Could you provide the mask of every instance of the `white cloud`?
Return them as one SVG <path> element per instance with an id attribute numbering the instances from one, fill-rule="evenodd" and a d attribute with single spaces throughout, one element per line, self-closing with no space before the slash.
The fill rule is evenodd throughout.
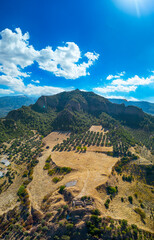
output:
<path id="1" fill-rule="evenodd" d="M 142 78 L 144 77 L 140 78 L 139 76 L 135 75 L 134 77 L 130 78 L 126 79 L 128 80 L 119 79 L 112 81 L 112 83 L 110 84 L 115 85 L 120 85 L 127 86 L 131 85 L 138 86 L 148 85 L 154 82 L 154 76 L 146 77 L 148 78 Z"/>
<path id="2" fill-rule="evenodd" d="M 0 85 L 3 85 L 11 88 L 11 90 L 18 91 L 18 92 L 22 92 L 25 87 L 24 83 L 23 83 L 22 79 L 13 77 L 12 76 L 2 75 L 0 77 Z"/>
<path id="3" fill-rule="evenodd" d="M 106 79 L 106 80 L 110 80 L 114 79 L 119 78 L 125 75 L 125 71 L 122 72 L 116 75 L 109 75 Z"/>
<path id="4" fill-rule="evenodd" d="M 28 84 L 23 90 L 23 93 L 27 95 L 37 95 L 35 96 L 39 95 L 37 96 L 46 95 L 51 95 L 59 93 L 65 91 L 65 89 L 56 87 L 48 86 L 36 86 L 32 84 Z"/>
<path id="5" fill-rule="evenodd" d="M 29 40 L 29 34 L 27 33 L 26 32 L 23 36 L 20 28 L 16 28 L 14 33 L 10 29 L 6 29 L 0 32 L 1 39 L 0 42 L 0 65 L 1 63 L 0 70 L 1 72 L 10 76 L 16 77 L 19 76 L 27 77 L 30 74 L 24 73 L 20 70 L 23 69 L 28 66 L 32 64 L 38 55 L 40 53 L 34 49 L 33 46 L 29 45 L 28 38 Z"/>
<path id="6" fill-rule="evenodd" d="M 118 96 L 116 95 L 117 96 L 111 95 L 107 96 L 109 95 L 105 96 L 105 98 L 112 99 L 121 99 L 129 101 L 139 101 L 137 98 L 131 97 Z"/>
<path id="7" fill-rule="evenodd" d="M 39 67 L 44 70 L 46 70 L 52 72 L 58 77 L 63 77 L 67 79 L 76 79 L 82 76 L 85 76 L 89 74 L 87 70 L 94 62 L 96 60 L 99 58 L 99 54 L 88 52 L 84 55 L 87 59 L 87 62 L 78 63 L 81 59 L 81 53 L 79 48 L 75 43 L 71 42 L 67 42 L 65 47 L 58 47 L 54 52 L 51 47 L 47 47 L 46 49 L 42 49 L 40 52 L 40 56 L 37 59 L 38 64 L 39 62 Z"/>
<path id="8" fill-rule="evenodd" d="M 9 90 L 4 89 L 4 93 L 1 91 L 0 90 L 0 94 L 7 94 L 16 92 L 28 95 L 33 95 L 37 96 L 44 95 L 50 95 L 62 92 L 63 91 L 65 91 L 65 89 L 57 87 L 47 86 L 37 86 L 33 84 L 29 84 L 26 86 L 21 78 L 15 78 L 10 76 L 2 75 L 0 77 L 0 85 L 4 85 L 10 88 L 11 89 L 7 89 Z"/>
<path id="9" fill-rule="evenodd" d="M 10 94 L 15 92 L 9 89 L 0 89 L 0 93 L 1 95 L 5 95 Z"/>
<path id="10" fill-rule="evenodd" d="M 137 87 L 135 86 L 124 86 L 121 85 L 117 86 L 113 86 L 99 87 L 92 89 L 95 91 L 101 93 L 117 92 L 128 92 L 135 91 Z"/>
<path id="11" fill-rule="evenodd" d="M 111 95 L 105 95 L 104 97 L 108 99 L 122 99 L 126 100 L 127 99 L 123 96 L 119 96 L 115 95 L 117 96 Z"/>
<path id="12" fill-rule="evenodd" d="M 35 83 L 40 83 L 40 81 L 38 80 L 30 80 Z"/>
<path id="13" fill-rule="evenodd" d="M 90 52 L 88 52 L 83 55 L 78 46 L 78 45 L 73 42 L 67 42 L 66 45 L 61 47 L 59 46 L 54 50 L 49 46 L 39 51 L 35 50 L 33 46 L 29 44 L 29 33 L 22 34 L 21 29 L 17 27 L 14 32 L 7 28 L 0 32 L 0 84 L 11 88 L 3 92 L 10 93 L 15 92 L 28 94 L 31 95 L 52 94 L 64 91 L 64 89 L 50 86 L 36 86 L 33 84 L 28 84 L 26 87 L 24 83 L 24 78 L 30 77 L 30 73 L 25 71 L 25 67 L 32 65 L 36 61 L 41 69 L 51 72 L 58 77 L 63 77 L 67 79 L 76 79 L 82 76 L 90 75 L 88 71 L 89 67 L 93 65 L 95 61 L 99 58 L 99 54 Z M 30 80 L 31 82 L 36 83 L 40 83 L 40 80 Z"/>
<path id="14" fill-rule="evenodd" d="M 99 58 L 99 54 L 90 52 L 88 52 L 82 56 L 87 58 L 87 61 L 83 61 L 81 52 L 77 44 L 73 42 L 67 42 L 65 46 L 62 47 L 58 46 L 55 51 L 49 46 L 37 52 L 32 45 L 29 45 L 29 33 L 22 34 L 21 29 L 17 27 L 14 32 L 7 28 L 0 32 L 1 39 L 0 42 L 0 71 L 4 74 L 14 77 L 20 76 L 25 77 L 29 77 L 29 73 L 21 72 L 24 68 L 31 65 L 36 61 L 38 62 L 40 68 L 47 71 L 52 72 L 55 76 L 62 77 L 69 79 L 76 79 L 82 76 L 88 75 L 87 69 Z"/>
<path id="15" fill-rule="evenodd" d="M 88 91 L 84 89 L 80 89 L 80 91 L 86 92 Z"/>
<path id="16" fill-rule="evenodd" d="M 119 92 L 126 92 L 128 93 L 134 91 L 139 87 L 137 86 L 143 86 L 148 85 L 154 83 L 154 76 L 152 75 L 146 78 L 135 75 L 134 77 L 129 78 L 125 80 L 121 78 L 120 78 L 113 80 L 112 81 L 110 84 L 104 87 L 99 87 L 92 89 L 95 91 L 106 94 L 106 93 Z M 120 75 L 124 74 L 126 72 L 122 72 Z M 111 76 L 111 80 L 113 75 L 108 75 Z M 117 78 L 118 76 L 118 75 L 116 76 Z M 115 78 L 115 76 L 113 77 Z"/>
<path id="17" fill-rule="evenodd" d="M 126 99 L 129 101 L 141 101 L 139 99 L 132 97 Z"/>

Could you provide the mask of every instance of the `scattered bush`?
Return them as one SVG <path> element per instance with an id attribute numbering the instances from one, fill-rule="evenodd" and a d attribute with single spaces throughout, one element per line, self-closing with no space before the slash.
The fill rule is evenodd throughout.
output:
<path id="1" fill-rule="evenodd" d="M 115 195 L 118 191 L 118 187 L 117 186 L 115 187 L 109 186 L 105 189 L 107 190 L 107 194 L 111 195 Z"/>
<path id="2" fill-rule="evenodd" d="M 145 213 L 139 208 L 135 208 L 134 211 L 138 214 L 140 215 L 142 221 L 143 220 L 146 218 L 146 217 Z"/>
<path id="3" fill-rule="evenodd" d="M 133 179 L 132 175 L 129 176 L 123 175 L 122 178 L 123 181 L 132 182 L 133 180 Z"/>
<path id="4" fill-rule="evenodd" d="M 107 199 L 104 205 L 105 205 L 106 209 L 110 208 L 109 207 L 110 199 Z"/>
<path id="5" fill-rule="evenodd" d="M 136 192 L 134 195 L 136 199 L 138 198 L 138 194 Z"/>
<path id="6" fill-rule="evenodd" d="M 98 209 L 94 209 L 92 212 L 93 216 L 94 215 L 100 216 L 101 214 L 99 210 Z"/>
<path id="7" fill-rule="evenodd" d="M 70 237 L 66 235 L 64 235 L 60 238 L 63 240 L 70 240 Z"/>
<path id="8" fill-rule="evenodd" d="M 50 164 L 47 162 L 46 162 L 44 167 L 43 168 L 44 170 L 48 170 L 50 168 Z"/>
<path id="9" fill-rule="evenodd" d="M 130 196 L 129 195 L 128 200 L 132 205 L 133 201 L 133 198 L 134 197 Z"/>
<path id="10" fill-rule="evenodd" d="M 141 203 L 140 206 L 143 210 L 145 207 L 143 203 Z"/>
<path id="11" fill-rule="evenodd" d="M 65 175 L 71 172 L 73 170 L 69 167 L 56 167 L 48 171 L 48 174 L 51 176 L 57 174 L 61 174 L 59 175 L 64 174 Z"/>
<path id="12" fill-rule="evenodd" d="M 61 185 L 63 186 L 60 186 L 59 191 L 60 194 L 62 194 L 65 188 L 65 185 Z"/>
<path id="13" fill-rule="evenodd" d="M 22 177 L 24 178 L 28 176 L 28 171 L 27 170 L 25 171 L 24 172 Z"/>
<path id="14" fill-rule="evenodd" d="M 55 183 L 56 183 L 62 180 L 60 179 L 62 178 L 55 177 L 51 180 Z"/>
<path id="15" fill-rule="evenodd" d="M 50 163 L 51 161 L 51 155 L 48 155 L 50 156 L 46 159 L 46 163 Z"/>
<path id="16" fill-rule="evenodd" d="M 26 194 L 26 189 L 24 185 L 21 185 L 17 193 L 17 194 L 20 198 L 25 196 Z"/>

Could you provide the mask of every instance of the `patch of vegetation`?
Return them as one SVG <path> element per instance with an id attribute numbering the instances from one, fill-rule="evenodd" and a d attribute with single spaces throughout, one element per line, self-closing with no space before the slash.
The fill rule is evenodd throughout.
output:
<path id="1" fill-rule="evenodd" d="M 65 186 L 66 185 L 61 185 L 63 186 L 60 186 L 59 190 L 59 194 L 60 192 L 61 194 L 64 192 Z"/>
<path id="2" fill-rule="evenodd" d="M 146 165 L 130 164 L 128 169 L 127 169 L 124 167 L 122 168 L 130 174 L 133 175 L 133 176 L 139 178 L 137 179 L 145 183 L 146 184 L 153 186 L 154 184 L 154 166 L 152 165 L 148 166 Z"/>
<path id="3" fill-rule="evenodd" d="M 104 204 L 107 210 L 109 207 L 110 199 L 107 199 L 105 203 Z"/>
<path id="4" fill-rule="evenodd" d="M 55 177 L 51 180 L 55 183 L 57 183 L 62 180 L 62 178 L 56 177 Z"/>
<path id="5" fill-rule="evenodd" d="M 140 215 L 142 221 L 143 220 L 146 218 L 145 212 L 144 214 L 144 211 L 139 208 L 135 208 L 134 210 L 136 213 Z"/>
<path id="6" fill-rule="evenodd" d="M 23 198 L 27 193 L 26 189 L 24 185 L 21 185 L 17 193 L 17 195 L 21 198 Z"/>
<path id="7" fill-rule="evenodd" d="M 123 168 L 124 170 L 125 165 L 127 165 L 130 161 L 135 160 L 138 158 L 138 157 L 130 152 L 129 153 L 128 151 L 127 156 L 122 157 L 120 161 L 119 161 L 115 164 L 114 169 L 115 169 L 117 173 L 122 173 Z"/>
<path id="8" fill-rule="evenodd" d="M 116 196 L 114 195 L 118 193 L 118 187 L 117 186 L 115 187 L 109 186 L 107 187 L 106 188 L 107 194 L 114 196 Z"/>
<path id="9" fill-rule="evenodd" d="M 58 167 L 58 166 L 54 168 L 49 170 L 48 173 L 51 177 L 52 176 L 56 174 L 63 175 L 69 174 L 72 170 L 70 167 Z"/>
<path id="10" fill-rule="evenodd" d="M 128 200 L 132 205 L 133 201 L 133 198 L 134 197 L 130 196 L 129 195 Z"/>
<path id="11" fill-rule="evenodd" d="M 134 179 L 132 175 L 126 176 L 127 175 L 123 175 L 122 178 L 123 181 L 126 181 L 131 183 Z"/>
<path id="12" fill-rule="evenodd" d="M 126 220 L 122 220 L 116 221 L 110 218 L 104 218 L 102 219 L 96 215 L 92 215 L 90 219 L 86 224 L 88 233 L 91 237 L 91 239 L 109 239 L 113 240 L 124 239 L 152 239 L 152 234 L 146 232 L 142 230 L 138 229 L 136 225 L 128 225 L 127 221 Z"/>
<path id="13" fill-rule="evenodd" d="M 67 138 L 67 140 L 64 140 L 63 143 L 57 145 L 53 147 L 53 151 L 68 151 L 75 150 L 79 152 L 83 152 L 83 153 L 87 151 L 87 147 L 92 146 L 104 146 L 105 142 L 105 135 L 103 135 L 102 131 L 101 133 L 97 132 L 97 133 L 92 131 L 88 131 L 85 133 L 75 134 L 71 134 L 70 138 Z M 109 146 L 110 146 L 109 142 L 108 145 Z"/>

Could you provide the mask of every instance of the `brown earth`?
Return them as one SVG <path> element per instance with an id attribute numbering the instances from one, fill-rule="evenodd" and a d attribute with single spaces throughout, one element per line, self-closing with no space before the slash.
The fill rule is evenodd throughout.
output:
<path id="1" fill-rule="evenodd" d="M 30 197 L 32 203 L 35 208 L 40 209 L 42 200 L 43 200 L 44 196 L 50 193 L 55 191 L 59 186 L 64 185 L 68 182 L 75 180 L 78 182 L 74 188 L 75 193 L 76 191 L 75 197 L 77 198 L 81 197 L 85 195 L 98 197 L 98 193 L 95 188 L 100 184 L 102 184 L 106 182 L 111 172 L 113 166 L 117 161 L 119 159 L 110 157 L 102 153 L 96 153 L 95 151 L 97 147 L 87 149 L 87 153 L 78 153 L 73 151 L 67 152 L 61 152 L 51 151 L 56 144 L 61 142 L 69 136 L 69 133 L 63 133 L 53 132 L 43 139 L 46 145 L 43 154 L 43 156 L 39 158 L 39 164 L 35 167 L 33 177 L 33 181 L 28 185 L 28 189 Z M 47 171 L 43 170 L 44 164 L 45 166 L 45 161 L 50 154 L 52 159 L 58 166 L 65 167 L 70 167 L 74 170 L 69 174 L 65 175 L 61 182 L 56 184 L 52 182 L 52 177 L 47 174 Z M 109 148 L 102 147 L 102 150 L 108 150 Z M 49 149 L 46 149 L 46 146 L 49 146 Z"/>
<path id="2" fill-rule="evenodd" d="M 106 214 L 104 215 L 109 216 L 115 219 L 125 219 L 127 220 L 129 224 L 136 224 L 138 227 L 148 231 L 153 231 L 153 218 L 152 220 L 154 202 L 153 197 L 152 191 L 153 187 L 146 185 L 145 184 L 140 182 L 134 181 L 131 183 L 125 182 L 123 181 L 121 176 L 113 176 L 108 180 L 109 184 L 109 185 L 118 186 L 118 193 L 109 204 L 109 209 L 106 209 L 105 206 L 102 206 L 102 211 Z M 145 223 L 142 222 L 140 216 L 133 209 L 138 208 L 142 209 L 145 213 L 146 214 Z M 105 200 L 111 197 L 108 195 L 107 197 L 105 189 L 101 191 L 100 192 L 100 198 Z M 131 204 L 128 200 L 128 196 L 132 196 L 133 198 L 133 204 Z M 140 206 L 140 202 L 141 200 L 145 207 L 143 210 Z M 124 198 L 124 202 L 121 201 L 122 196 Z M 134 194 L 137 194 L 137 198 L 136 198 Z"/>

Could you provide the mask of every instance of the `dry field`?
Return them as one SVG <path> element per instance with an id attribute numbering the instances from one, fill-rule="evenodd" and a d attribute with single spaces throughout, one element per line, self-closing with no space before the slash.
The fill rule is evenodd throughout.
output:
<path id="1" fill-rule="evenodd" d="M 47 136 L 44 140 L 45 144 L 45 149 L 43 153 L 43 156 L 39 158 L 39 164 L 35 167 L 33 177 L 33 181 L 29 184 L 28 189 L 30 197 L 32 203 L 35 208 L 40 209 L 41 203 L 45 195 L 54 192 L 58 187 L 67 183 L 71 181 L 77 181 L 77 185 L 73 187 L 75 194 L 75 198 L 81 197 L 85 195 L 90 196 L 97 198 L 100 196 L 96 190 L 97 186 L 106 182 L 111 172 L 113 166 L 117 161 L 119 159 L 110 157 L 102 153 L 96 153 L 96 147 L 88 149 L 86 153 L 78 153 L 73 151 L 67 152 L 52 152 L 52 147 L 61 142 L 69 137 L 69 133 L 63 133 L 53 132 Z M 70 167 L 74 170 L 69 174 L 65 175 L 65 177 L 60 182 L 56 184 L 52 182 L 52 177 L 47 174 L 47 171 L 43 170 L 44 164 L 45 166 L 45 161 L 50 154 L 52 159 L 58 166 L 63 167 Z M 109 150 L 109 148 L 102 147 L 101 151 L 102 150 Z M 46 146 L 49 146 L 49 149 L 46 149 Z"/>
<path id="2" fill-rule="evenodd" d="M 9 210 L 13 209 L 17 204 L 17 198 L 18 200 L 17 192 L 23 180 L 21 176 L 22 175 L 17 175 L 19 176 L 16 176 L 14 181 L 12 185 L 5 191 L 0 194 L 0 215 L 4 214 L 3 213 L 8 211 Z M 21 169 L 20 170 L 21 172 Z"/>
<path id="3" fill-rule="evenodd" d="M 121 176 L 115 176 L 117 177 L 112 177 L 108 180 L 111 185 L 117 185 L 118 187 L 118 193 L 109 204 L 109 209 L 105 209 L 104 205 L 102 209 L 103 210 L 106 216 L 110 216 L 114 219 L 125 219 L 127 220 L 129 224 L 135 224 L 139 227 L 145 230 L 152 231 L 153 231 L 153 222 L 152 215 L 154 203 L 152 191 L 151 192 L 152 187 L 144 184 L 140 182 L 134 181 L 131 183 L 125 182 L 123 181 Z M 144 224 L 141 220 L 140 216 L 134 210 L 135 208 L 139 208 L 141 209 L 145 212 L 146 216 L 145 220 L 146 224 Z M 102 191 L 101 193 L 100 191 L 100 198 L 102 199 L 106 199 L 110 196 L 106 196 L 106 192 Z M 133 198 L 133 204 L 131 204 L 128 200 L 128 196 L 132 196 Z M 140 206 L 140 202 L 141 200 L 145 207 L 143 210 Z M 124 198 L 124 202 L 121 201 L 122 196 Z M 134 194 L 137 194 L 137 198 L 136 198 Z"/>
<path id="4" fill-rule="evenodd" d="M 105 131 L 102 127 L 103 126 L 97 125 L 99 126 L 95 125 L 92 125 L 90 129 L 88 130 L 95 132 L 99 132 L 99 133 L 103 132 L 101 133 L 105 134 L 109 131 Z"/>

